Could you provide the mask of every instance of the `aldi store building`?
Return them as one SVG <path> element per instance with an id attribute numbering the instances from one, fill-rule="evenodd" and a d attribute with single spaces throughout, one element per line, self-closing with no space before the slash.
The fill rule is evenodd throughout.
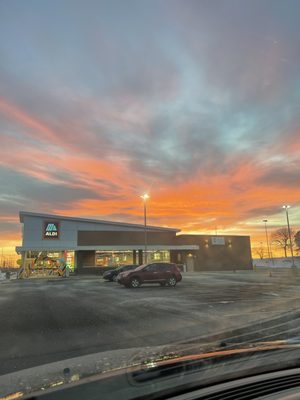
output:
<path id="1" fill-rule="evenodd" d="M 128 264 L 142 264 L 145 259 L 145 229 L 144 225 L 81 218 L 76 218 L 20 211 L 20 221 L 23 225 L 22 234 L 22 245 L 16 248 L 17 253 L 22 256 L 23 266 L 28 265 L 32 268 L 54 269 L 61 260 L 68 265 L 70 271 L 77 274 L 99 272 L 105 268 Z M 184 265 L 187 271 L 200 271 L 252 269 L 252 262 L 249 236 L 225 236 L 193 235 L 179 234 L 180 230 L 163 227 L 147 226 L 146 230 L 147 246 L 147 261 L 169 261 Z"/>

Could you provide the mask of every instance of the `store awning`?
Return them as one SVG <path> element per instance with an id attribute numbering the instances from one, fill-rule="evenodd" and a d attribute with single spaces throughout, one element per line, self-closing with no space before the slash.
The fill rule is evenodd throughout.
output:
<path id="1" fill-rule="evenodd" d="M 128 245 L 118 245 L 110 246 L 107 245 L 103 246 L 79 246 L 68 248 L 64 248 L 57 246 L 52 248 L 48 248 L 36 246 L 28 247 L 30 246 L 20 246 L 16 247 L 17 254 L 26 251 L 40 251 L 38 252 L 44 251 L 51 252 L 66 251 L 64 250 L 71 251 L 79 251 L 83 250 L 90 251 L 115 251 L 138 250 L 144 250 L 144 246 Z M 163 250 L 199 250 L 199 245 L 148 245 L 147 248 L 148 251 Z"/>

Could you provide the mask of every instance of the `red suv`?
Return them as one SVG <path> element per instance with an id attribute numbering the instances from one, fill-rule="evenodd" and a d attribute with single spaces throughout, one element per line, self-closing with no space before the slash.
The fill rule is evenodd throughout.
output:
<path id="1" fill-rule="evenodd" d="M 117 277 L 117 282 L 124 285 L 128 287 L 136 288 L 145 283 L 158 283 L 162 286 L 168 285 L 169 286 L 175 287 L 177 283 L 183 279 L 180 272 L 176 265 L 172 263 L 154 262 L 155 263 L 145 264 L 140 266 L 133 270 L 120 273 Z"/>

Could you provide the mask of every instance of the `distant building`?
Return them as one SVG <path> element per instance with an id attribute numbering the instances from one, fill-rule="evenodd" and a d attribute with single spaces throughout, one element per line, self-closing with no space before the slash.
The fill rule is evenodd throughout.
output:
<path id="1" fill-rule="evenodd" d="M 16 247 L 17 253 L 22 255 L 23 265 L 29 264 L 33 268 L 54 268 L 57 263 L 62 261 L 76 274 L 98 272 L 104 268 L 118 265 L 131 264 L 142 264 L 145 259 L 145 229 L 144 225 L 127 223 L 44 214 L 20 211 L 20 221 L 23 225 L 22 246 Z M 147 262 L 164 261 L 169 261 L 184 265 L 188 271 L 207 271 L 238 270 L 252 269 L 251 249 L 249 236 L 227 236 L 193 235 L 179 234 L 179 229 L 151 226 L 147 226 Z"/>

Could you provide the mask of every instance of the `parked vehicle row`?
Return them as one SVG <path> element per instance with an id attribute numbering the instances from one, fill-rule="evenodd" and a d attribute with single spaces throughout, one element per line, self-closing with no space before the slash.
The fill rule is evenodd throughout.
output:
<path id="1" fill-rule="evenodd" d="M 182 276 L 178 267 L 174 263 L 160 262 L 153 262 L 138 266 L 133 264 L 120 267 L 116 269 L 105 272 L 103 276 L 105 280 L 115 281 L 122 285 L 126 287 L 136 288 L 143 284 L 154 283 L 164 286 L 169 285 L 167 286 L 175 287 L 177 283 L 182 280 Z"/>
<path id="2" fill-rule="evenodd" d="M 116 282 L 117 281 L 117 277 L 119 273 L 131 270 L 133 270 L 139 266 L 136 264 L 129 264 L 131 265 L 126 265 L 110 270 L 106 271 L 103 275 L 103 279 Z"/>

